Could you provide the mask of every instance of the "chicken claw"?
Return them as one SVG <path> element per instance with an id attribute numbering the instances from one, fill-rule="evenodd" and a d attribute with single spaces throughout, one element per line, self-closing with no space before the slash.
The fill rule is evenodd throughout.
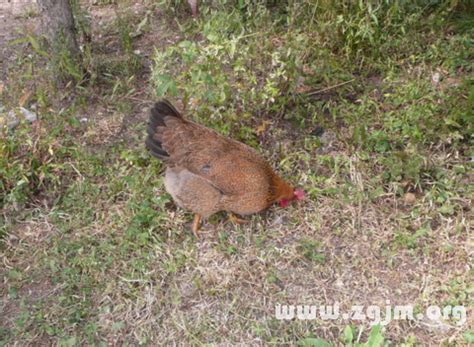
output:
<path id="1" fill-rule="evenodd" d="M 239 217 L 232 213 L 229 213 L 228 221 L 226 222 L 230 222 L 234 224 L 239 224 L 237 225 L 248 223 L 249 221 L 239 218 Z"/>

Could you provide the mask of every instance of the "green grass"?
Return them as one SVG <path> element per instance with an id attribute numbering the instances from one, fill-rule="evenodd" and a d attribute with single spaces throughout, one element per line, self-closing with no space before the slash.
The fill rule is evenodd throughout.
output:
<path id="1" fill-rule="evenodd" d="M 346 309 L 355 304 L 385 306 L 387 302 L 415 305 L 421 313 L 429 304 L 472 306 L 472 272 L 467 269 L 472 222 L 472 132 L 474 101 L 472 19 L 468 2 L 329 2 L 285 2 L 215 1 L 201 6 L 199 17 L 193 21 L 186 6 L 169 0 L 154 4 L 141 3 L 136 13 L 129 4 L 105 1 L 91 7 L 92 15 L 105 15 L 93 32 L 85 9 L 75 9 L 82 33 L 92 33 L 92 43 L 83 43 L 87 78 L 74 76 L 77 67 L 60 54 L 57 58 L 65 64 L 50 65 L 33 35 L 16 41 L 16 61 L 5 70 L 6 86 L 0 96 L 5 111 L 17 107 L 26 91 L 32 91 L 24 107 L 36 104 L 41 123 L 34 125 L 22 123 L 13 132 L 3 128 L 0 139 L 0 255 L 2 263 L 0 345 L 149 345 L 178 343 L 191 344 L 338 345 L 359 346 L 451 344 L 466 345 L 472 340 L 472 319 L 459 329 L 451 319 L 438 326 L 427 320 L 411 324 L 397 320 L 380 329 L 358 321 L 278 321 L 274 316 L 275 304 L 331 304 L 337 301 Z M 257 148 L 286 179 L 307 191 L 307 200 L 283 210 L 276 206 L 238 226 L 225 222 L 225 213 L 212 216 L 203 227 L 202 239 L 196 240 L 190 231 L 191 214 L 176 207 L 162 185 L 163 164 L 149 156 L 143 146 L 148 106 L 161 95 L 170 98 L 192 119 Z M 55 71 L 71 83 L 59 86 L 51 81 Z"/>

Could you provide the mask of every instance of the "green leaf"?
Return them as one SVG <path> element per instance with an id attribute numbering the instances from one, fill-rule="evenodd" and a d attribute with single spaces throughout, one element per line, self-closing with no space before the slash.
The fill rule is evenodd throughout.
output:
<path id="1" fill-rule="evenodd" d="M 178 45 L 178 47 L 185 49 L 186 49 L 192 46 L 192 42 L 187 40 L 183 40 L 185 41 L 181 41 Z"/>
<path id="2" fill-rule="evenodd" d="M 373 326 L 367 342 L 366 345 L 368 347 L 381 347 L 384 341 L 384 338 L 381 332 L 381 327 L 380 325 L 376 325 L 374 326 Z"/>
<path id="3" fill-rule="evenodd" d="M 39 42 L 31 35 L 27 35 L 27 38 L 32 47 L 34 51 L 40 55 L 41 55 L 46 58 L 50 57 L 49 56 L 45 51 L 41 49 Z"/>
<path id="4" fill-rule="evenodd" d="M 214 42 L 218 41 L 219 38 L 218 35 L 217 35 L 213 33 L 209 33 L 207 36 L 207 38 L 210 42 Z"/>
<path id="5" fill-rule="evenodd" d="M 352 344 L 353 340 L 353 330 L 351 326 L 349 325 L 347 325 L 344 329 L 344 333 L 343 331 L 344 336 L 344 340 L 346 344 Z"/>
<path id="6" fill-rule="evenodd" d="M 448 204 L 444 204 L 439 208 L 438 209 L 439 212 L 446 215 L 450 215 L 454 214 L 454 208 L 453 206 Z"/>
<path id="7" fill-rule="evenodd" d="M 142 30 L 147 23 L 148 21 L 148 16 L 145 16 L 142 20 L 138 25 L 134 33 L 131 34 L 132 37 L 137 37 L 142 34 Z"/>
<path id="8" fill-rule="evenodd" d="M 158 76 L 158 82 L 156 90 L 156 94 L 159 96 L 163 96 L 169 92 L 172 95 L 176 95 L 177 92 L 176 87 L 175 81 L 168 75 L 162 75 Z"/>
<path id="9" fill-rule="evenodd" d="M 119 322 L 114 322 L 112 325 L 112 330 L 117 331 L 118 331 L 124 328 L 125 327 L 125 323 L 122 321 L 117 321 Z"/>
<path id="10" fill-rule="evenodd" d="M 78 345 L 77 338 L 74 336 L 67 338 L 62 338 L 59 342 L 59 346 L 64 347 L 71 347 L 76 346 Z"/>
<path id="11" fill-rule="evenodd" d="M 463 334 L 464 339 L 469 343 L 474 343 L 474 331 L 472 330 L 465 332 Z"/>
<path id="12" fill-rule="evenodd" d="M 22 37 L 9 41 L 9 45 L 16 45 L 25 43 L 29 42 L 29 41 L 28 37 Z"/>

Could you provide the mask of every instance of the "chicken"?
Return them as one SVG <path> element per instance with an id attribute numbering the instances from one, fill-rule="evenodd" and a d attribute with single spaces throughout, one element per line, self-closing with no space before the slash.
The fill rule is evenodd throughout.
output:
<path id="1" fill-rule="evenodd" d="M 290 201 L 302 199 L 305 193 L 301 190 L 294 189 L 274 172 L 271 167 L 255 150 L 244 144 L 225 137 L 210 129 L 185 119 L 167 100 L 161 100 L 152 108 L 147 130 L 146 146 L 152 155 L 164 161 L 167 166 L 164 183 L 166 189 L 178 206 L 192 211 L 195 215 L 192 230 L 196 236 L 200 226 L 201 218 L 207 218 L 220 210 L 241 215 L 248 215 L 262 211 L 277 201 L 282 207 L 286 207 Z"/>

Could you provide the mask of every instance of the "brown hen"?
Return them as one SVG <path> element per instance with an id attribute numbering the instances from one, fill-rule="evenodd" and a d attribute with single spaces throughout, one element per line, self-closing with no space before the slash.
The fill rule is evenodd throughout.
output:
<path id="1" fill-rule="evenodd" d="M 304 194 L 302 190 L 295 190 L 276 174 L 271 167 L 255 150 L 244 144 L 225 137 L 210 129 L 185 119 L 166 99 L 155 104 L 152 109 L 147 131 L 146 145 L 152 155 L 164 161 L 167 165 L 164 182 L 166 189 L 180 207 L 190 210 L 195 214 L 192 230 L 197 235 L 201 217 L 206 218 L 219 211 L 225 211 L 243 215 L 256 213 L 265 209 L 275 202 L 279 202 L 284 208 L 290 200 L 303 198 Z"/>

